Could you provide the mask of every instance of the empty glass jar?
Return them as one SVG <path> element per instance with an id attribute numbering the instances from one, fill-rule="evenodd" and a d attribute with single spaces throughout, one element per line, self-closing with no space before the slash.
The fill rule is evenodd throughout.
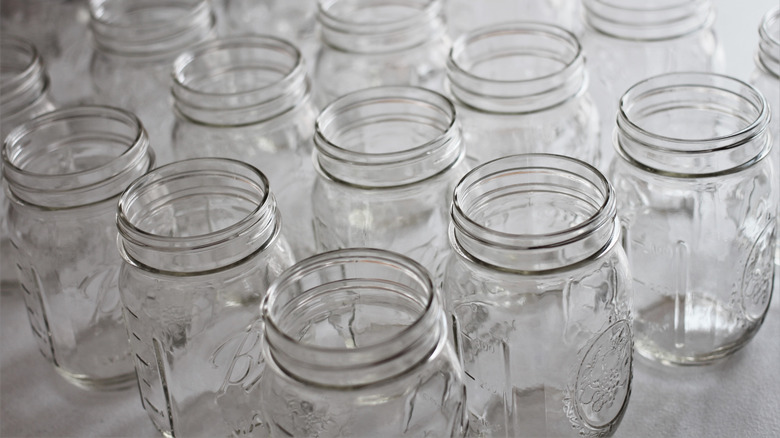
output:
<path id="1" fill-rule="evenodd" d="M 529 21 L 544 22 L 557 25 L 578 34 L 581 29 L 580 10 L 580 0 L 481 0 L 477 2 L 470 0 L 447 0 L 447 23 L 450 34 L 455 37 L 482 27 L 493 26 L 511 21 Z"/>
<path id="2" fill-rule="evenodd" d="M 603 135 L 601 144 L 604 168 L 608 166 L 614 153 L 610 136 L 613 129 L 620 96 L 633 84 L 650 76 L 677 71 L 718 71 L 723 69 L 723 53 L 713 29 L 715 11 L 711 0 L 649 0 L 639 3 L 633 0 L 582 0 L 585 28 L 582 41 L 588 56 L 588 66 L 592 80 L 590 88 L 601 116 L 601 131 Z"/>
<path id="3" fill-rule="evenodd" d="M 770 301 L 774 279 L 773 263 L 779 178 L 770 160 L 769 110 L 762 95 L 750 85 L 729 77 L 704 73 L 676 73 L 652 77 L 631 87 L 621 99 L 615 139 L 618 155 L 613 163 L 612 178 L 618 197 L 618 209 L 624 228 L 624 246 L 633 270 L 636 348 L 642 355 L 664 363 L 681 364 L 702 364 L 727 356 L 745 344 L 761 326 Z"/>
<path id="4" fill-rule="evenodd" d="M 448 341 L 447 319 L 444 314 L 440 296 L 429 274 L 422 266 L 399 254 L 373 249 L 349 249 L 320 254 L 300 262 L 280 276 L 271 286 L 262 307 L 265 324 L 263 354 L 267 368 L 261 379 L 262 406 L 274 437 L 303 436 L 332 437 L 463 437 L 466 422 L 464 378 L 453 347 Z"/>
<path id="5" fill-rule="evenodd" d="M 318 251 L 352 247 L 375 247 L 399 252 L 416 260 L 438 277 L 448 248 L 446 237 L 447 214 L 454 185 L 467 169 L 464 150 L 453 105 L 446 97 L 429 90 L 411 87 L 378 87 L 354 92 L 335 101 L 321 112 L 316 123 L 314 160 L 318 171 L 311 197 L 314 213 L 314 232 Z"/>
<path id="6" fill-rule="evenodd" d="M 458 107 L 458 115 L 462 123 L 464 140 L 469 156 L 480 162 L 512 154 L 534 152 L 555 153 L 573 157 L 596 164 L 599 158 L 599 119 L 597 110 L 589 95 L 585 60 L 580 44 L 575 36 L 565 29 L 549 24 L 526 22 L 513 22 L 481 28 L 462 36 L 454 43 L 447 62 L 447 84 L 449 93 Z"/>
<path id="7" fill-rule="evenodd" d="M 264 367 L 261 356 L 259 306 L 271 281 L 293 263 L 291 252 L 280 230 L 279 214 L 265 176 L 250 165 L 228 159 L 195 159 L 177 162 L 156 169 L 133 183 L 121 196 L 118 207 L 119 250 L 124 261 L 119 277 L 119 285 L 144 408 L 157 428 L 167 437 L 262 435 L 264 426 L 253 390 Z"/>
<path id="8" fill-rule="evenodd" d="M 759 44 L 755 59 L 756 67 L 751 77 L 751 82 L 764 96 L 771 111 L 770 128 L 774 144 L 772 155 L 775 165 L 775 169 L 780 169 L 780 7 L 775 7 L 764 15 L 759 28 Z M 775 264 L 780 264 L 780 231 L 776 237 Z M 780 221 L 780 212 L 777 217 Z"/>
<path id="9" fill-rule="evenodd" d="M 450 237 L 453 253 L 448 262 L 442 289 L 466 376 L 470 435 L 501 437 L 534 436 L 606 436 L 614 432 L 623 417 L 629 398 L 632 380 L 631 277 L 620 241 L 620 229 L 616 215 L 616 200 L 612 187 L 596 168 L 574 159 L 557 155 L 531 154 L 509 156 L 478 166 L 462 179 L 454 191 Z"/>
<path id="10" fill-rule="evenodd" d="M 31 326 L 41 352 L 67 380 L 81 387 L 96 389 L 116 389 L 132 386 L 135 376 L 120 303 L 118 279 L 121 260 L 116 251 L 115 211 L 119 194 L 134 180 L 153 167 L 153 157 L 146 134 L 137 118 L 128 112 L 108 107 L 85 106 L 62 109 L 42 115 L 19 126 L 10 133 L 3 147 L 3 171 L 9 203 L 7 219 L 11 240 L 18 253 L 18 274 Z"/>
<path id="11" fill-rule="evenodd" d="M 293 44 L 270 36 L 247 35 L 209 41 L 180 56 L 174 63 L 172 93 L 175 116 L 172 142 L 174 159 L 201 157 L 225 157 L 244 161 L 260 169 L 270 179 L 284 221 L 283 230 L 299 259 L 314 253 L 310 193 L 315 174 L 311 161 L 311 139 L 317 114 L 310 97 L 310 83 L 301 54 Z"/>
<path id="12" fill-rule="evenodd" d="M 171 84 L 171 64 L 179 54 L 201 42 L 214 36 L 215 21 L 209 0 L 90 0 L 91 27 L 94 50 L 92 56 L 90 70 L 92 82 L 96 93 L 95 99 L 106 104 L 118 106 L 135 112 L 143 122 L 155 147 L 159 164 L 166 164 L 173 161 L 170 142 L 173 119 L 169 96 Z"/>
<path id="13" fill-rule="evenodd" d="M 54 109 L 49 94 L 49 78 L 36 48 L 29 41 L 2 33 L 0 37 L 0 113 L 2 117 L 0 124 L 0 143 L 4 140 L 12 128 L 36 116 Z M 2 253 L 0 260 L 0 287 L 4 292 L 16 288 L 15 261 L 14 250 L 8 237 L 6 214 L 7 202 L 4 190 L 0 190 L 0 246 Z"/>
<path id="14" fill-rule="evenodd" d="M 319 0 L 317 17 L 321 27 L 321 45 L 314 71 L 318 106 L 322 106 L 349 92 L 370 87 L 386 85 L 410 85 L 440 90 L 449 44 L 444 21 L 443 0 L 360 0 Z"/>

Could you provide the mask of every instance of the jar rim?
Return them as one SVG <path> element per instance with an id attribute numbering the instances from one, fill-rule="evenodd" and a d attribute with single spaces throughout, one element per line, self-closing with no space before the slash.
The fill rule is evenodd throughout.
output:
<path id="1" fill-rule="evenodd" d="M 327 26 L 329 22 L 337 26 L 364 26 L 371 33 L 396 30 L 399 27 L 404 27 L 411 20 L 415 19 L 414 15 L 391 20 L 367 23 L 366 22 L 352 19 L 348 16 L 341 16 L 333 13 L 332 8 L 335 4 L 345 0 L 317 0 L 318 17 L 320 17 L 320 22 L 327 21 L 322 25 Z M 423 11 L 430 11 L 438 7 L 442 0 L 413 0 L 420 5 L 412 4 L 408 1 L 398 3 Z M 385 2 L 377 2 L 376 6 L 383 6 Z"/>
<path id="2" fill-rule="evenodd" d="M 36 47 L 29 41 L 11 34 L 3 34 L 0 40 L 4 46 L 8 45 L 21 50 L 28 54 L 28 61 L 18 74 L 4 80 L 0 86 L 6 95 L 6 88 L 16 88 L 21 83 L 25 82 L 30 75 L 34 74 L 36 70 L 40 69 L 43 61 Z"/>
<path id="3" fill-rule="evenodd" d="M 655 7 L 651 4 L 639 4 L 630 0 L 624 0 L 625 4 L 611 0 L 583 0 L 584 22 L 596 32 L 613 38 L 637 41 L 660 41 L 673 39 L 694 33 L 700 30 L 711 26 L 715 18 L 714 9 L 710 0 L 669 0 L 664 4 Z M 626 14 L 635 20 L 625 20 Z"/>

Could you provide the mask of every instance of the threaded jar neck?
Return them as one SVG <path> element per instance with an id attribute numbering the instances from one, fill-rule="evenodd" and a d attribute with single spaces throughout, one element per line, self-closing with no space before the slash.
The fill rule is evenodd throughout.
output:
<path id="1" fill-rule="evenodd" d="M 780 7 L 775 7 L 765 14 L 759 28 L 759 44 L 756 62 L 761 69 L 776 78 L 780 79 Z"/>
<path id="2" fill-rule="evenodd" d="M 577 37 L 565 29 L 550 24 L 527 22 L 515 22 L 495 25 L 478 29 L 463 35 L 454 42 L 447 61 L 448 88 L 455 101 L 476 111 L 507 114 L 522 114 L 545 110 L 559 105 L 583 93 L 587 86 L 587 77 L 582 49 Z"/>
<path id="3" fill-rule="evenodd" d="M 284 373 L 297 380 L 326 387 L 356 387 L 381 382 L 404 374 L 429 359 L 440 346 L 445 333 L 442 305 L 429 274 L 424 268 L 409 258 L 383 250 L 361 248 L 340 250 L 320 254 L 300 262 L 283 273 L 270 287 L 261 308 L 265 322 L 266 360 L 275 363 Z"/>
<path id="4" fill-rule="evenodd" d="M 447 98 L 438 93 L 426 89 L 413 87 L 376 87 L 353 92 L 338 99 L 325 108 L 316 119 L 314 141 L 316 152 L 316 161 L 321 172 L 330 179 L 343 183 L 364 188 L 397 187 L 416 183 L 435 176 L 451 168 L 464 157 L 460 126 L 455 117 L 455 108 Z"/>
<path id="5" fill-rule="evenodd" d="M 267 178 L 253 166 L 235 160 L 216 158 L 202 158 L 176 162 L 157 168 L 135 181 L 120 197 L 117 218 L 120 251 L 126 262 L 141 269 L 172 275 L 205 274 L 238 265 L 269 246 L 279 233 L 281 224 L 274 197 L 270 191 Z"/>
<path id="6" fill-rule="evenodd" d="M 648 0 L 641 2 L 633 0 L 583 0 L 584 18 L 587 25 L 597 32 L 618 39 L 640 41 L 654 41 L 678 38 L 698 31 L 702 29 L 711 27 L 715 14 L 711 0 Z"/>
<path id="7" fill-rule="evenodd" d="M 178 57 L 174 63 L 172 92 L 175 109 L 184 117 L 196 123 L 220 126 L 240 126 L 262 122 L 286 113 L 309 98 L 310 85 L 301 53 L 294 45 L 284 40 L 269 36 L 252 35 L 220 39 L 206 42 Z"/>
<path id="8" fill-rule="evenodd" d="M 33 44 L 23 39 L 9 35 L 0 35 L 0 113 L 4 119 L 8 120 L 18 113 L 33 106 L 37 102 L 44 98 L 49 86 L 49 79 L 46 73 L 41 57 Z"/>
<path id="9" fill-rule="evenodd" d="M 574 266 L 597 258 L 610 249 L 617 240 L 615 195 L 611 186 L 600 172 L 584 162 L 563 156 L 543 154 L 523 154 L 503 157 L 478 166 L 465 176 L 455 188 L 452 209 L 451 243 L 456 251 L 465 257 L 489 268 L 516 273 L 538 275 Z"/>
<path id="10" fill-rule="evenodd" d="M 7 181 L 11 193 L 22 202 L 49 209 L 64 209 L 81 207 L 117 197 L 130 183 L 153 167 L 154 155 L 150 147 L 147 135 L 137 117 L 131 113 L 115 108 L 100 106 L 83 106 L 60 109 L 37 117 L 17 127 L 10 132 L 2 148 L 3 174 Z"/>
<path id="11" fill-rule="evenodd" d="M 317 18 L 321 25 L 321 36 L 323 43 L 345 52 L 371 54 L 392 52 L 409 49 L 444 36 L 446 32 L 442 0 L 319 0 Z"/>
<path id="12" fill-rule="evenodd" d="M 171 58 L 188 48 L 208 38 L 213 34 L 215 23 L 214 15 L 208 0 L 89 0 L 90 22 L 94 45 L 100 52 L 113 55 L 153 60 Z"/>
<path id="13" fill-rule="evenodd" d="M 711 176 L 738 171 L 751 165 L 764 158 L 772 147 L 768 126 L 770 117 L 768 105 L 760 92 L 749 84 L 727 76 L 709 73 L 670 73 L 649 78 L 632 86 L 620 99 L 615 136 L 615 146 L 621 157 L 633 165 L 647 171 L 681 178 Z"/>

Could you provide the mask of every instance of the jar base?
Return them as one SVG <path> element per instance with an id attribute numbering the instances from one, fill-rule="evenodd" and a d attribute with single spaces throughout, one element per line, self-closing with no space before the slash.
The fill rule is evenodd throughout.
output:
<path id="1" fill-rule="evenodd" d="M 59 367 L 55 366 L 57 373 L 70 383 L 82 389 L 93 391 L 116 391 L 131 388 L 137 384 L 136 372 L 133 372 L 107 378 L 101 378 L 99 379 L 71 373 Z"/>

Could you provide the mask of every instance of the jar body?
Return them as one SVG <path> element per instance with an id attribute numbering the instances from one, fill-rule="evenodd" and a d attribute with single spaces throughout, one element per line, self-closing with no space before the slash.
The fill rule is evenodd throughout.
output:
<path id="1" fill-rule="evenodd" d="M 527 114 L 503 114 L 480 111 L 472 107 L 458 105 L 458 113 L 463 129 L 463 135 L 469 157 L 480 163 L 509 155 L 524 153 L 550 153 L 573 157 L 597 166 L 601 162 L 600 133 L 600 121 L 598 111 L 588 92 L 556 107 Z"/>
<path id="2" fill-rule="evenodd" d="M 270 289 L 263 307 L 265 325 L 263 353 L 267 366 L 260 383 L 263 409 L 268 418 L 271 436 L 318 436 L 322 437 L 411 436 L 460 437 L 465 433 L 465 392 L 462 373 L 455 351 L 448 340 L 447 322 L 441 307 L 441 299 L 427 272 L 409 259 L 386 251 L 367 249 L 351 249 L 321 254 L 300 262 L 280 277 Z M 280 333 L 290 334 L 290 342 L 279 338 Z"/>
<path id="3" fill-rule="evenodd" d="M 260 354 L 260 303 L 271 281 L 293 263 L 293 255 L 281 231 L 279 216 L 265 176 L 250 165 L 228 159 L 197 159 L 176 162 L 156 169 L 133 183 L 120 198 L 117 217 L 119 251 L 124 261 L 119 276 L 119 287 L 143 405 L 154 425 L 166 436 L 219 436 L 263 434 L 264 428 L 254 390 L 264 366 Z"/>
<path id="4" fill-rule="evenodd" d="M 617 244 L 600 258 L 578 269 L 568 270 L 555 275 L 515 275 L 488 269 L 455 252 L 448 261 L 442 290 L 447 294 L 447 308 L 454 321 L 454 333 L 460 343 L 462 364 L 465 372 L 474 379 L 466 379 L 469 414 L 469 430 L 476 436 L 606 436 L 612 434 L 620 423 L 628 403 L 632 376 L 632 336 L 630 317 L 631 279 L 623 249 Z"/>

